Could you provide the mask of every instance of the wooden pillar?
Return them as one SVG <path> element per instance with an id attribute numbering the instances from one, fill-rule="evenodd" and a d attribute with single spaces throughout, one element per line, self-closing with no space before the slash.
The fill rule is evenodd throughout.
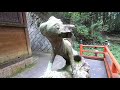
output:
<path id="1" fill-rule="evenodd" d="M 80 54 L 82 57 L 83 53 L 83 44 L 80 44 Z"/>

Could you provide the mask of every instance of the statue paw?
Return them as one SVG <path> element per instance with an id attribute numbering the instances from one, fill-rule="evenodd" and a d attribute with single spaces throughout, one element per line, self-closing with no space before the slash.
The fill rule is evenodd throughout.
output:
<path id="1" fill-rule="evenodd" d="M 47 68 L 46 72 L 51 72 L 52 71 L 51 68 Z"/>
<path id="2" fill-rule="evenodd" d="M 44 74 L 44 77 L 47 77 L 51 74 L 51 70 L 46 70 Z"/>

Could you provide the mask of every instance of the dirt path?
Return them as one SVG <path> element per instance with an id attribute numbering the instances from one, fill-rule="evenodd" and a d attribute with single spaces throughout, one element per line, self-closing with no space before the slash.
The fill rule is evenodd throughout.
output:
<path id="1" fill-rule="evenodd" d="M 106 39 L 110 41 L 112 43 L 120 44 L 120 35 L 110 34 L 112 35 L 106 35 Z"/>
<path id="2" fill-rule="evenodd" d="M 48 62 L 50 58 L 50 54 L 42 53 L 39 54 L 33 55 L 33 60 L 34 58 L 35 63 L 32 67 L 25 69 L 23 72 L 19 73 L 16 75 L 10 78 L 38 78 L 43 75 L 47 67 Z M 56 70 L 60 68 L 64 67 L 65 63 L 65 61 L 63 59 L 61 60 L 60 61 L 61 57 L 57 56 L 53 64 L 53 66 L 52 70 Z"/>

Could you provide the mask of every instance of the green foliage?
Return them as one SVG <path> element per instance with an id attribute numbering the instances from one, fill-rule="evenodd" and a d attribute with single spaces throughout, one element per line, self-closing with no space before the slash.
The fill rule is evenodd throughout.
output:
<path id="1" fill-rule="evenodd" d="M 83 36 L 87 39 L 90 40 L 88 39 L 93 40 L 95 40 L 95 42 L 101 42 L 99 43 L 103 42 L 102 36 L 100 32 L 101 30 L 102 32 L 103 26 L 103 21 L 101 20 L 96 20 L 95 22 L 91 19 L 92 17 L 90 12 L 85 13 L 87 12 L 80 12 L 82 13 L 78 12 L 73 12 L 71 15 L 71 22 L 76 25 L 76 29 L 75 33 L 77 33 L 77 37 L 82 36 Z"/>
<path id="2" fill-rule="evenodd" d="M 98 31 L 102 30 L 103 21 L 101 20 L 102 21 L 97 21 L 97 22 L 91 25 L 90 29 L 92 30 L 96 29 L 94 30 Z"/>
<path id="3" fill-rule="evenodd" d="M 119 54 L 120 50 L 120 44 L 112 44 L 110 48 L 110 50 L 118 62 L 119 64 L 120 62 L 120 52 Z"/>
<path id="4" fill-rule="evenodd" d="M 73 12 L 71 15 L 71 20 L 74 24 L 78 25 L 76 24 L 80 24 L 79 20 L 80 22 L 80 16 L 79 12 Z"/>
<path id="5" fill-rule="evenodd" d="M 88 28 L 84 25 L 80 26 L 77 26 L 77 32 L 82 35 L 86 36 L 89 35 L 89 28 Z"/>
<path id="6" fill-rule="evenodd" d="M 94 33 L 92 34 L 91 35 L 92 39 L 95 39 L 95 43 L 96 42 L 102 43 L 103 41 L 102 35 L 101 35 L 100 31 L 102 31 L 103 26 L 102 28 L 103 22 L 101 21 L 97 21 L 97 22 L 91 25 L 90 30 L 90 31 Z"/>
<path id="7" fill-rule="evenodd" d="M 80 50 L 80 44 L 79 43 L 75 41 L 74 43 L 74 47 L 73 48 L 77 51 L 79 52 Z"/>

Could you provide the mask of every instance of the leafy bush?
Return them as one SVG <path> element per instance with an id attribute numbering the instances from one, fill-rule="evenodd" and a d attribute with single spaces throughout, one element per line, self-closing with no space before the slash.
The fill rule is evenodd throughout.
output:
<path id="1" fill-rule="evenodd" d="M 80 26 L 77 26 L 77 32 L 82 35 L 86 36 L 89 35 L 89 28 L 88 28 L 84 25 Z"/>
<path id="2" fill-rule="evenodd" d="M 90 13 L 91 14 L 90 12 L 86 13 L 87 12 L 71 12 L 73 13 L 69 14 L 69 18 L 71 14 L 71 19 L 70 17 L 71 23 L 75 24 L 76 28 L 77 29 L 73 32 L 76 34 L 76 38 L 82 37 L 81 36 L 85 38 L 85 42 L 86 40 L 90 41 L 88 40 L 94 40 L 92 41 L 102 43 L 103 41 L 103 40 L 102 36 L 100 32 L 102 31 L 103 27 L 103 21 L 102 20 L 98 20 L 95 22 L 94 23 L 91 19 Z"/>
<path id="3" fill-rule="evenodd" d="M 110 50 L 118 62 L 119 64 L 120 62 L 120 47 L 119 49 L 120 45 L 118 44 L 112 44 L 110 48 Z"/>

